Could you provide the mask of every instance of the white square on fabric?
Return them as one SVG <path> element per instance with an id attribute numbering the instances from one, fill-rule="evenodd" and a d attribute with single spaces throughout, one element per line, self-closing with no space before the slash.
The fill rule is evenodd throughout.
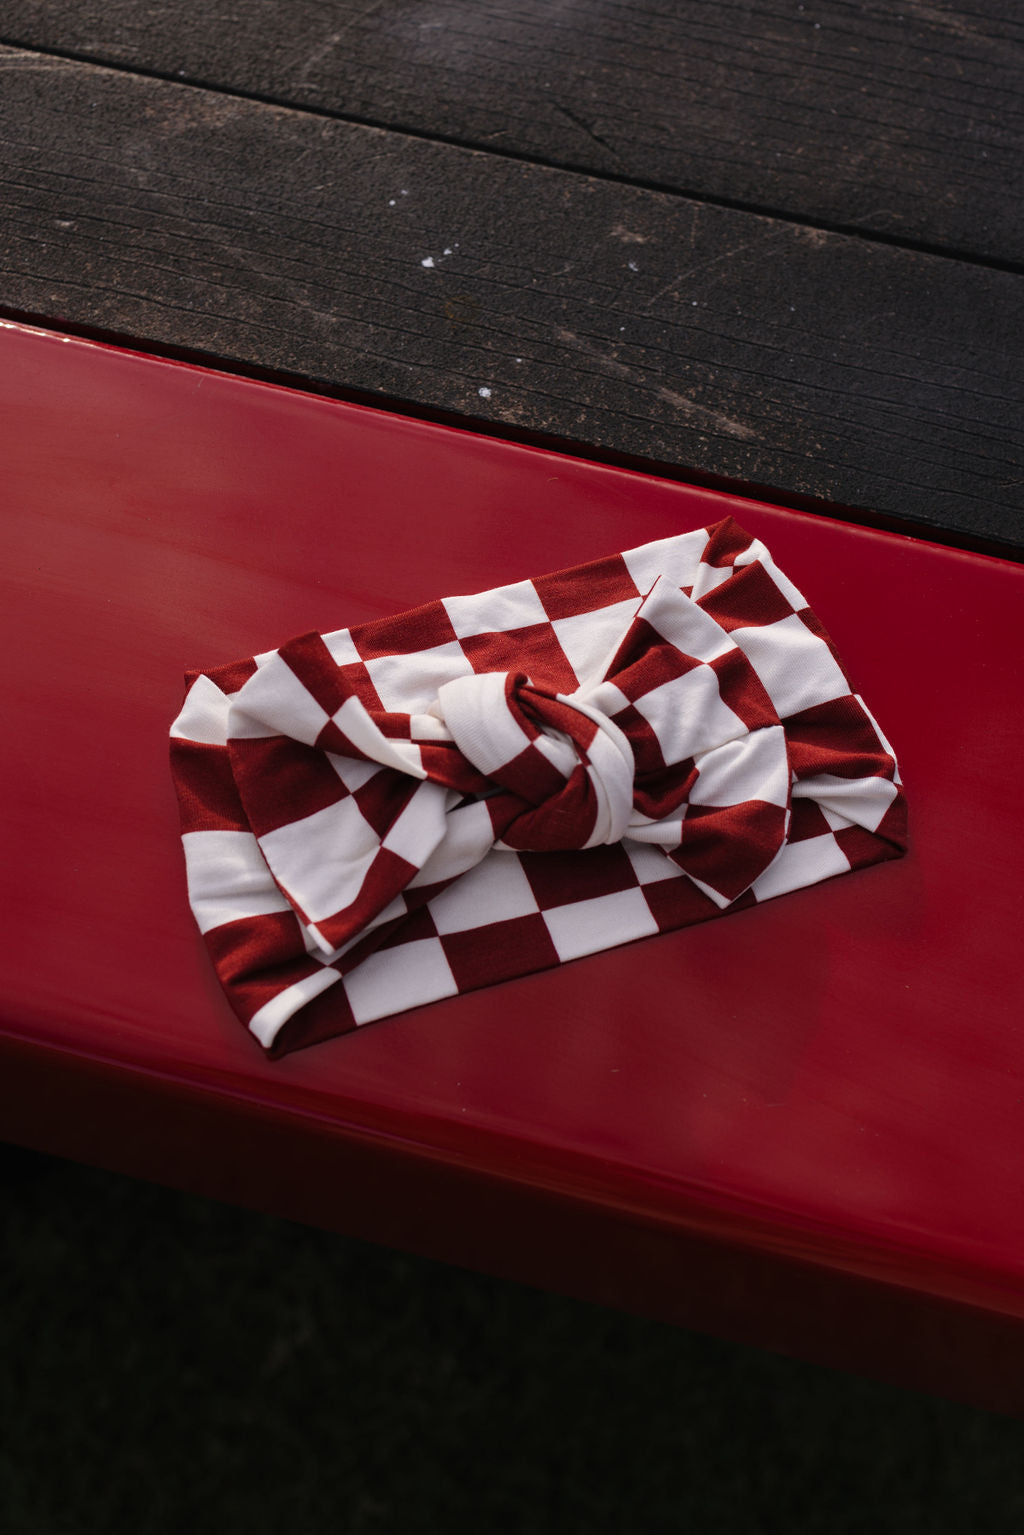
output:
<path id="1" fill-rule="evenodd" d="M 717 676 L 710 666 L 700 665 L 689 672 L 657 687 L 636 701 L 635 706 L 656 733 L 666 764 L 680 762 L 716 744 L 746 734 L 746 726 L 721 698 Z"/>
<path id="2" fill-rule="evenodd" d="M 201 932 L 205 933 L 227 922 L 289 910 L 289 904 L 275 883 L 255 837 L 251 832 L 220 829 L 186 833 L 182 838 L 185 856 L 189 901 Z"/>
<path id="3" fill-rule="evenodd" d="M 765 727 L 726 743 L 700 757 L 698 781 L 688 796 L 691 804 L 705 806 L 722 806 L 740 804 L 747 800 L 756 799 L 785 808 L 789 801 L 791 775 L 783 728 L 778 725 Z"/>
<path id="4" fill-rule="evenodd" d="M 641 885 L 659 882 L 668 879 L 685 877 L 682 870 L 668 858 L 667 854 L 658 847 L 632 840 L 628 835 L 622 844 L 629 858 L 635 873 Z"/>
<path id="5" fill-rule="evenodd" d="M 343 981 L 356 1024 L 367 1023 L 390 1014 L 458 994 L 458 988 L 440 941 L 435 938 L 418 940 L 371 954 Z"/>
<path id="6" fill-rule="evenodd" d="M 308 745 L 314 745 L 330 716 L 316 701 L 279 653 L 274 652 L 231 699 L 227 736 L 232 739 L 249 739 L 283 735 Z"/>
<path id="7" fill-rule="evenodd" d="M 545 911 L 543 917 L 560 960 L 565 961 L 656 933 L 658 926 L 639 887 L 579 901 Z"/>
<path id="8" fill-rule="evenodd" d="M 181 712 L 171 728 L 171 737 L 205 744 L 223 746 L 227 741 L 227 728 L 230 704 L 229 699 L 209 677 L 201 674 L 196 679 L 189 691 Z"/>
<path id="9" fill-rule="evenodd" d="M 735 573 L 732 566 L 715 566 L 702 562 L 699 567 L 696 579 L 693 585 L 691 596 L 695 602 L 709 594 L 730 579 Z"/>
<path id="10" fill-rule="evenodd" d="M 351 744 L 367 758 L 380 765 L 396 768 L 412 777 L 421 779 L 425 777 L 420 746 L 408 739 L 385 736 L 358 696 L 352 694 L 333 715 L 333 721 Z"/>
<path id="11" fill-rule="evenodd" d="M 278 882 L 286 889 L 312 923 L 319 921 L 347 908 L 355 900 L 380 842 L 370 825 L 365 821 L 354 798 L 347 797 L 308 816 L 265 834 L 260 839 L 260 847 Z"/>
<path id="12" fill-rule="evenodd" d="M 423 713 L 436 699 L 440 686 L 454 678 L 473 674 L 473 666 L 456 640 L 443 645 L 405 654 L 380 657 L 363 663 L 387 712 L 408 713 Z"/>
<path id="13" fill-rule="evenodd" d="M 487 633 L 501 633 L 548 622 L 548 616 L 532 582 L 527 580 L 487 592 L 443 599 L 443 604 L 457 636 L 464 637 Z"/>
<path id="14" fill-rule="evenodd" d="M 323 636 L 325 645 L 334 660 L 339 666 L 351 664 L 360 664 L 362 659 L 352 639 L 350 630 L 346 628 Z"/>
<path id="15" fill-rule="evenodd" d="M 518 858 L 514 854 L 496 851 L 490 854 L 430 902 L 430 911 L 439 933 L 444 934 L 466 931 L 498 922 L 535 914 L 540 908 Z"/>
<path id="16" fill-rule="evenodd" d="M 642 615 L 661 636 L 683 655 L 706 662 L 710 662 L 734 649 L 732 641 L 715 619 L 693 600 L 666 583 L 659 583 L 642 605 Z"/>
<path id="17" fill-rule="evenodd" d="M 451 735 L 442 719 L 431 713 L 420 712 L 410 716 L 410 739 L 415 742 L 427 743 L 440 741 L 447 742 L 451 740 Z"/>
<path id="18" fill-rule="evenodd" d="M 620 643 L 625 636 L 640 604 L 638 598 L 631 598 L 580 615 L 554 620 L 552 626 L 580 684 L 601 680 Z"/>
<path id="19" fill-rule="evenodd" d="M 351 794 L 353 793 L 381 771 L 381 765 L 376 762 L 366 762 L 356 758 L 328 752 L 325 754 L 338 777 Z"/>
<path id="20" fill-rule="evenodd" d="M 476 866 L 492 846 L 494 839 L 493 823 L 485 801 L 480 800 L 449 809 L 446 816 L 446 836 L 410 883 L 410 888 L 436 883 L 455 878 Z M 457 800 L 458 796 L 453 794 L 451 798 Z"/>
<path id="21" fill-rule="evenodd" d="M 677 588 L 692 586 L 696 578 L 701 555 L 707 544 L 707 529 L 701 528 L 690 533 L 662 539 L 626 552 L 622 557 L 628 571 L 642 596 L 647 594 L 659 578 L 663 577 Z"/>
<path id="22" fill-rule="evenodd" d="M 849 872 L 851 866 L 833 836 L 828 833 L 795 843 L 785 845 L 771 865 L 752 885 L 753 894 L 760 901 L 799 889 L 838 874 Z"/>
<path id="23" fill-rule="evenodd" d="M 793 614 L 770 625 L 734 629 L 730 637 L 746 654 L 770 696 L 780 717 L 784 719 L 807 708 L 850 694 L 850 686 L 825 643 L 810 631 L 797 615 Z"/>
<path id="24" fill-rule="evenodd" d="M 630 706 L 630 701 L 618 686 L 610 681 L 603 681 L 594 687 L 582 688 L 572 695 L 558 694 L 559 698 L 570 703 L 582 702 L 596 708 L 610 718 Z"/>
<path id="25" fill-rule="evenodd" d="M 895 799 L 898 791 L 895 784 L 879 777 L 843 778 L 830 774 L 819 774 L 812 778 L 803 780 L 793 786 L 793 798 L 810 798 L 817 802 L 827 817 L 837 816 L 845 824 L 855 824 L 871 832 L 876 830 Z"/>
<path id="26" fill-rule="evenodd" d="M 421 867 L 445 835 L 445 813 L 450 791 L 440 785 L 426 780 L 417 785 L 414 793 L 381 842 L 382 847 L 402 858 L 415 867 Z"/>

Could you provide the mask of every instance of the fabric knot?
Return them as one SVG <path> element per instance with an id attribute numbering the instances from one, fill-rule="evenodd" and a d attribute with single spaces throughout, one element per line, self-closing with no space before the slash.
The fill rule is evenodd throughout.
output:
<path id="1" fill-rule="evenodd" d="M 588 848 L 620 841 L 628 828 L 633 806 L 634 757 L 626 735 L 580 691 L 565 696 L 535 685 L 525 673 L 508 671 L 461 676 L 443 685 L 439 691 L 439 714 L 462 756 L 497 788 L 489 807 L 498 845 L 519 851 L 547 851 Z"/>

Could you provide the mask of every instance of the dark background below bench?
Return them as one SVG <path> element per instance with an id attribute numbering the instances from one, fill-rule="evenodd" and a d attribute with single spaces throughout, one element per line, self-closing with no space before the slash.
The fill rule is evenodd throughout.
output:
<path id="1" fill-rule="evenodd" d="M 5 1403 L 0 1482 L 7 1535 L 157 1535 L 295 1532 L 299 1535 L 422 1535 L 461 1530 L 497 1535 L 659 1535 L 677 1531 L 802 1535 L 1005 1535 L 1024 1526 L 1024 1428 L 1011 1420 L 58 1161 L 7 1148 L 1 1157 L 5 1266 L 0 1324 L 0 1395 Z"/>

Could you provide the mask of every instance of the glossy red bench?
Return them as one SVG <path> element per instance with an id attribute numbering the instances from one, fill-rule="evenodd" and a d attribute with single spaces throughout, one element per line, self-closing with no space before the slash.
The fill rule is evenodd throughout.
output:
<path id="1" fill-rule="evenodd" d="M 0 328 L 3 535 L 5 900 L 2 969 L 0 1133 L 17 1142 L 601 1301 L 1013 1411 L 1024 1405 L 1024 1063 L 1019 946 L 1024 838 L 1020 643 L 1024 569 L 1007 563 L 9 324 Z M 294 632 L 323 630 L 562 566 L 704 524 L 730 511 L 762 538 L 814 605 L 900 756 L 911 809 L 911 855 L 747 911 L 385 1021 L 270 1065 L 233 1018 L 218 988 L 188 910 L 166 741 L 186 670 L 272 647 Z"/>

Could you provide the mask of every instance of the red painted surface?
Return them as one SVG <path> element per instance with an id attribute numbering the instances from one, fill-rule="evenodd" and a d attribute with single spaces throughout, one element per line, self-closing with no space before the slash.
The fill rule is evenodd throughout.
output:
<path id="1" fill-rule="evenodd" d="M 1007 1405 L 1016 1390 L 999 1347 L 936 1380 L 934 1330 L 869 1322 L 884 1297 L 1017 1347 L 1014 1381 L 1024 1370 L 1024 1069 L 1019 936 L 1024 911 L 1022 567 L 15 326 L 0 330 L 4 749 L 0 755 L 6 875 L 2 949 L 0 1134 L 232 1198 L 747 1336 Z M 210 665 L 431 599 L 540 573 L 716 520 L 729 511 L 761 538 L 814 605 L 900 757 L 911 810 L 911 855 L 745 912 L 392 1019 L 270 1065 L 234 1020 L 216 985 L 188 910 L 166 741 L 187 666 Z M 751 1274 L 771 1274 L 774 1300 L 763 1312 Z M 737 1275 L 731 1312 L 720 1275 Z"/>

